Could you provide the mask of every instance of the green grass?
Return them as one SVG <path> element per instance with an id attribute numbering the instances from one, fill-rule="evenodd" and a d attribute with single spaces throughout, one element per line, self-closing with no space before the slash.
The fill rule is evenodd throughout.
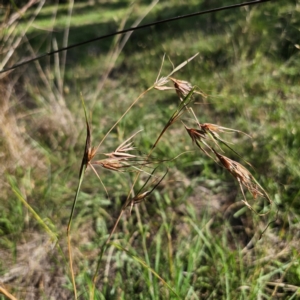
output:
<path id="1" fill-rule="evenodd" d="M 298 299 L 300 283 L 299 252 L 299 197 L 300 175 L 298 166 L 300 144 L 299 109 L 299 6 L 294 0 L 231 10 L 156 26 L 133 33 L 117 60 L 102 89 L 95 94 L 101 77 L 108 66 L 110 50 L 115 40 L 109 39 L 93 43 L 68 51 L 63 86 L 63 95 L 59 94 L 59 79 L 54 57 L 41 60 L 40 64 L 48 81 L 48 88 L 34 63 L 19 69 L 1 81 L 2 104 L 0 151 L 1 172 L 0 221 L 0 285 L 19 299 L 31 298 L 30 288 L 38 299 L 72 299 L 73 291 L 68 263 L 66 229 L 78 180 L 78 175 L 84 148 L 86 130 L 80 97 L 82 93 L 91 123 L 92 145 L 96 146 L 110 128 L 136 98 L 156 80 L 164 52 L 166 56 L 161 75 L 165 76 L 173 70 L 168 56 L 175 66 L 199 52 L 198 56 L 176 74 L 175 78 L 188 81 L 209 95 L 206 101 L 196 96 L 193 108 L 200 122 L 212 123 L 250 133 L 253 138 L 235 134 L 223 135 L 226 140 L 234 142 L 233 148 L 255 167 L 250 170 L 279 208 L 278 218 L 258 241 L 259 233 L 276 217 L 275 209 L 267 217 L 259 217 L 244 207 L 238 184 L 228 172 L 206 156 L 193 144 L 180 121 L 175 122 L 165 133 L 152 154 L 152 160 L 178 159 L 159 164 L 157 174 L 159 178 L 169 169 L 167 176 L 144 202 L 126 210 L 100 261 L 94 299 Z M 118 173 L 103 169 L 97 169 L 109 195 L 109 200 L 100 182 L 88 167 L 78 198 L 71 227 L 73 263 L 79 299 L 90 299 L 93 277 L 104 245 L 120 213 L 135 177 L 135 173 Z M 102 153 L 111 152 L 137 130 L 144 129 L 133 139 L 140 155 L 145 157 L 180 102 L 174 91 L 152 90 L 137 103 L 110 134 L 98 151 Z M 94 6 L 76 2 L 70 25 L 68 45 L 114 31 L 132 9 L 125 27 L 129 27 L 148 5 L 145 0 L 130 8 L 128 1 L 97 2 Z M 61 46 L 68 5 L 60 4 L 57 8 L 57 17 L 53 25 L 51 18 L 54 6 L 44 6 L 26 35 L 36 53 L 49 51 L 54 36 Z M 195 11 L 220 6 L 218 1 L 193 1 L 185 2 L 170 1 L 157 4 L 143 22 L 148 22 Z M 11 64 L 30 55 L 25 40 L 12 57 Z M 16 36 L 24 29 L 33 10 L 29 10 L 15 29 Z M 188 126 L 196 127 L 192 117 L 186 113 L 181 117 Z M 225 155 L 243 164 L 243 160 L 224 147 Z M 148 177 L 144 173 L 133 190 L 137 193 Z M 58 236 L 58 245 L 52 243 L 48 233 Z M 54 33 L 40 31 L 40 27 L 56 29 Z M 253 199 L 247 194 L 251 205 L 260 206 Z M 254 246 L 246 247 L 254 236 Z M 8 87 L 13 89 L 11 96 L 7 96 Z M 150 174 L 154 168 L 145 168 Z M 222 5 L 233 3 L 223 0 Z"/>

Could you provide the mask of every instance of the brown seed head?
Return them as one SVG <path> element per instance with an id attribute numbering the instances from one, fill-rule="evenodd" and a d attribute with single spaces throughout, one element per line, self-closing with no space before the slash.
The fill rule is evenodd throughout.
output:
<path id="1" fill-rule="evenodd" d="M 120 169 L 124 167 L 124 164 L 121 163 L 123 162 L 117 159 L 110 158 L 108 159 L 99 160 L 94 162 L 93 161 L 93 165 L 99 165 L 104 168 L 107 169 L 115 171 L 120 171 Z"/>
<path id="2" fill-rule="evenodd" d="M 97 148 L 95 147 L 90 147 L 88 150 L 88 162 L 90 162 L 92 160 L 95 155 L 97 151 Z"/>
<path id="3" fill-rule="evenodd" d="M 214 124 L 209 123 L 205 123 L 200 125 L 202 129 L 211 133 L 215 135 L 216 136 L 218 136 L 217 132 L 228 132 L 226 133 L 233 132 L 240 133 L 245 135 L 251 138 L 251 136 L 250 135 L 238 130 L 221 126 Z"/>
<path id="4" fill-rule="evenodd" d="M 206 138 L 205 134 L 207 134 L 202 129 L 198 129 L 190 128 L 185 125 L 184 124 L 186 131 L 187 129 L 187 131 L 193 142 L 200 141 L 202 140 L 200 139 L 204 139 Z"/>
<path id="5" fill-rule="evenodd" d="M 169 80 L 170 79 L 166 77 L 162 77 L 156 81 L 154 87 L 155 89 L 160 90 L 171 90 L 172 88 L 165 85 L 168 84 Z"/>
<path id="6" fill-rule="evenodd" d="M 109 158 L 107 159 L 101 160 L 94 162 L 93 163 L 93 164 L 100 165 L 105 168 L 113 170 L 119 169 L 121 167 L 128 166 L 128 164 L 123 163 L 126 161 L 137 157 L 136 155 L 128 153 L 128 152 L 136 149 L 137 148 L 133 147 L 133 143 L 130 141 L 136 134 L 140 132 L 141 131 L 138 131 L 130 137 L 117 147 L 115 151 L 108 153 L 103 153 Z"/>
<path id="7" fill-rule="evenodd" d="M 254 178 L 250 172 L 243 166 L 237 162 L 226 157 L 218 153 L 212 148 L 212 149 L 218 158 L 219 160 L 223 165 L 238 181 L 239 182 L 245 186 L 255 199 L 258 195 L 261 196 L 265 196 L 265 193 L 261 187 L 255 182 Z"/>
<path id="8" fill-rule="evenodd" d="M 200 125 L 203 130 L 208 131 L 215 132 L 222 131 L 222 127 L 219 126 L 214 124 L 209 123 L 205 123 Z"/>
<path id="9" fill-rule="evenodd" d="M 169 78 L 174 84 L 174 85 L 176 92 L 180 99 L 182 99 L 186 97 L 191 91 L 193 88 L 193 87 L 190 83 L 186 81 L 180 80 L 174 79 L 176 78 L 169 77 Z"/>
<path id="10" fill-rule="evenodd" d="M 245 183 L 250 180 L 251 180 L 252 176 L 250 172 L 247 169 L 237 162 L 233 160 L 232 160 L 225 156 L 220 154 L 217 152 L 212 148 L 212 149 L 218 158 L 219 160 L 223 165 L 235 178 L 239 180 L 243 183 Z"/>

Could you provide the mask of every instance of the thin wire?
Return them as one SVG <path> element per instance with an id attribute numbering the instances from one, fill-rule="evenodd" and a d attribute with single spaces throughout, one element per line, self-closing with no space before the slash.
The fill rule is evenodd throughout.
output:
<path id="1" fill-rule="evenodd" d="M 39 55 L 35 57 L 22 62 L 16 64 L 11 67 L 7 68 L 3 68 L 0 72 L 0 74 L 17 68 L 40 59 L 44 57 L 53 55 L 54 54 L 80 46 L 96 41 L 100 40 L 117 35 L 126 33 L 128 32 L 142 29 L 159 24 L 161 24 L 178 20 L 192 17 L 210 13 L 241 7 L 246 6 L 258 4 L 271 1 L 272 0 L 257 0 L 253 1 L 247 2 L 216 8 L 184 15 L 175 17 L 154 22 L 126 29 L 108 34 L 101 36 L 88 40 L 81 42 L 65 47 L 49 52 Z"/>

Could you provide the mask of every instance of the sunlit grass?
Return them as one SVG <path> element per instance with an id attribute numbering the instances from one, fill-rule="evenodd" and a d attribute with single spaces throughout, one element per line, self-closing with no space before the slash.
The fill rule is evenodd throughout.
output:
<path id="1" fill-rule="evenodd" d="M 124 48 L 102 89 L 95 98 L 94 93 L 109 62 L 107 54 L 112 41 L 99 42 L 68 51 L 63 94 L 56 92 L 59 81 L 53 58 L 41 62 L 51 88 L 44 85 L 34 63 L 28 66 L 18 85 L 19 91 L 4 109 L 2 127 L 18 133 L 13 141 L 3 138 L 1 142 L 1 212 L 0 224 L 2 261 L 0 267 L 0 279 L 10 292 L 21 297 L 31 285 L 31 278 L 40 278 L 40 271 L 33 268 L 26 279 L 21 271 L 10 281 L 6 281 L 10 271 L 28 262 L 33 250 L 27 247 L 35 236 L 39 242 L 34 247 L 42 252 L 36 261 L 43 273 L 59 285 L 50 285 L 55 298 L 73 297 L 68 265 L 62 254 L 55 250 L 49 250 L 40 236 L 46 232 L 56 232 L 59 244 L 66 256 L 66 229 L 77 184 L 86 131 L 83 110 L 80 103 L 80 92 L 85 100 L 93 138 L 99 142 L 133 101 L 156 80 L 164 53 L 167 53 L 161 74 L 169 74 L 175 66 L 198 52 L 198 56 L 175 75 L 178 80 L 186 80 L 208 95 L 207 99 L 195 96 L 193 109 L 200 123 L 210 123 L 242 131 L 251 135 L 252 139 L 234 132 L 226 134 L 226 139 L 242 158 L 254 165 L 249 170 L 279 207 L 279 218 L 273 211 L 268 217 L 259 217 L 244 207 L 238 183 L 218 165 L 193 145 L 181 122 L 175 122 L 164 133 L 151 157 L 153 161 L 169 159 L 167 177 L 140 203 L 126 209 L 101 259 L 100 254 L 130 192 L 134 179 L 133 174 L 100 169 L 99 174 L 103 183 L 88 168 L 79 193 L 72 221 L 72 249 L 75 279 L 79 298 L 88 300 L 93 290 L 93 277 L 99 260 L 100 271 L 96 281 L 94 299 L 179 299 L 212 299 L 297 299 L 299 295 L 299 193 L 300 175 L 298 166 L 300 138 L 299 127 L 299 78 L 298 21 L 294 13 L 299 8 L 290 2 L 283 4 L 268 3 L 254 8 L 236 10 L 135 32 Z M 140 156 L 146 156 L 166 124 L 181 103 L 172 91 L 151 91 L 134 106 L 109 135 L 98 152 L 108 154 L 135 132 L 142 130 L 135 138 L 134 146 L 138 146 Z M 130 8 L 124 2 L 113 8 L 103 5 L 87 6 L 83 3 L 75 3 L 70 36 L 72 43 L 86 39 L 86 34 L 98 36 L 100 31 L 109 32 L 115 30 Z M 52 25 L 49 15 L 53 12 L 53 6 L 44 7 L 29 32 L 29 38 Z M 159 3 L 148 17 L 160 19 L 183 9 L 177 2 Z M 55 27 L 63 31 L 68 5 L 60 4 Z M 239 156 L 224 146 L 225 156 L 244 164 Z M 133 189 L 138 193 L 150 174 L 144 174 Z M 181 117 L 186 125 L 196 124 L 191 114 L 186 113 Z M 146 6 L 143 1 L 132 13 L 129 24 Z M 259 241 L 259 235 L 269 222 L 276 219 Z M 189 4 L 191 10 L 200 9 L 197 0 Z M 1 92 L 10 87 L 10 81 L 1 83 Z M 42 278 L 35 293 L 44 293 Z M 53 43 L 50 35 L 44 36 L 46 45 Z M 166 173 L 163 167 L 157 171 L 160 179 Z M 260 203 L 251 199 L 250 203 L 259 207 Z M 15 31 L 22 30 L 25 19 Z M 9 185 L 7 178 L 11 178 L 14 186 Z M 24 57 L 21 50 L 17 57 Z M 72 28 L 77 32 L 72 37 Z"/>

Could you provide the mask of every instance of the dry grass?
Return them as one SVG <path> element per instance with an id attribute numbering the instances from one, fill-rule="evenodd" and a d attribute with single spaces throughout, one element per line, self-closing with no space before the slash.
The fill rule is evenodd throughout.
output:
<path id="1" fill-rule="evenodd" d="M 201 90 L 190 82 L 185 72 L 186 66 L 192 70 L 206 62 L 196 54 L 174 68 L 167 76 L 161 76 L 163 64 L 154 83 L 137 96 L 130 93 L 126 86 L 116 100 L 109 97 L 115 93 L 106 91 L 103 79 L 119 75 L 114 67 L 129 37 L 122 41 L 118 41 L 110 50 L 111 62 L 84 104 L 86 131 L 84 150 L 80 139 L 84 124 L 81 110 L 68 101 L 66 54 L 62 56 L 56 55 L 52 63 L 35 63 L 37 84 L 30 83 L 31 75 L 20 81 L 21 75 L 14 73 L 2 76 L 0 84 L 1 104 L 0 118 L 1 134 L 0 174 L 2 178 L 0 185 L 8 207 L 0 221 L 2 257 L 0 280 L 0 293 L 11 299 L 110 299 L 145 298 L 234 299 L 238 293 L 242 299 L 251 299 L 273 297 L 282 298 L 297 294 L 299 283 L 297 262 L 299 258 L 299 216 L 290 209 L 281 210 L 266 233 L 266 224 L 273 215 L 273 204 L 280 202 L 282 195 L 267 180 L 270 172 L 261 168 L 255 176 L 247 169 L 259 156 L 256 152 L 262 148 L 256 131 L 249 143 L 257 146 L 247 151 L 240 141 L 251 136 L 239 129 L 222 126 L 223 104 Z M 35 55 L 35 50 L 26 36 L 26 31 L 42 7 L 42 0 L 31 17 L 25 20 L 25 29 L 20 36 L 13 36 L 13 28 L 21 14 L 7 15 L 2 24 L 13 26 L 3 45 L 2 62 L 12 64 L 18 57 L 18 53 L 8 55 L 7 50 L 23 43 L 29 54 Z M 92 103 L 96 97 L 107 98 L 108 106 L 103 100 L 104 118 L 98 121 L 97 103 Z M 75 173 L 80 164 L 79 181 L 72 206 L 70 201 L 76 185 Z M 57 243 L 42 234 L 36 224 L 57 238 Z M 295 125 L 289 132 L 292 137 L 286 142 L 297 144 Z M 221 171 L 220 165 L 231 174 L 237 185 L 227 179 Z M 160 97 L 168 100 L 161 105 L 164 114 L 158 114 L 156 110 Z M 67 22 L 62 45 L 67 45 L 69 30 Z M 199 110 L 194 102 L 203 100 L 208 106 Z M 71 0 L 67 9 L 67 16 L 71 17 L 73 5 Z M 20 11 L 24 12 L 35 1 L 30 1 Z M 177 99 L 167 96 L 168 90 L 177 95 Z M 271 188 L 272 199 L 263 187 Z M 255 177 L 263 179 L 264 185 L 259 184 Z M 259 239 L 259 231 L 265 232 L 263 239 Z M 16 202 L 16 190 L 22 199 Z M 114 106 L 118 107 L 116 111 L 105 110 Z M 267 140 L 273 144 L 275 134 Z M 54 38 L 51 43 L 58 48 L 57 42 Z M 147 108 L 152 117 L 147 120 Z M 204 118 L 215 123 L 203 123 Z M 67 227 L 68 242 L 64 241 Z M 93 112 L 93 123 L 88 113 Z"/>

